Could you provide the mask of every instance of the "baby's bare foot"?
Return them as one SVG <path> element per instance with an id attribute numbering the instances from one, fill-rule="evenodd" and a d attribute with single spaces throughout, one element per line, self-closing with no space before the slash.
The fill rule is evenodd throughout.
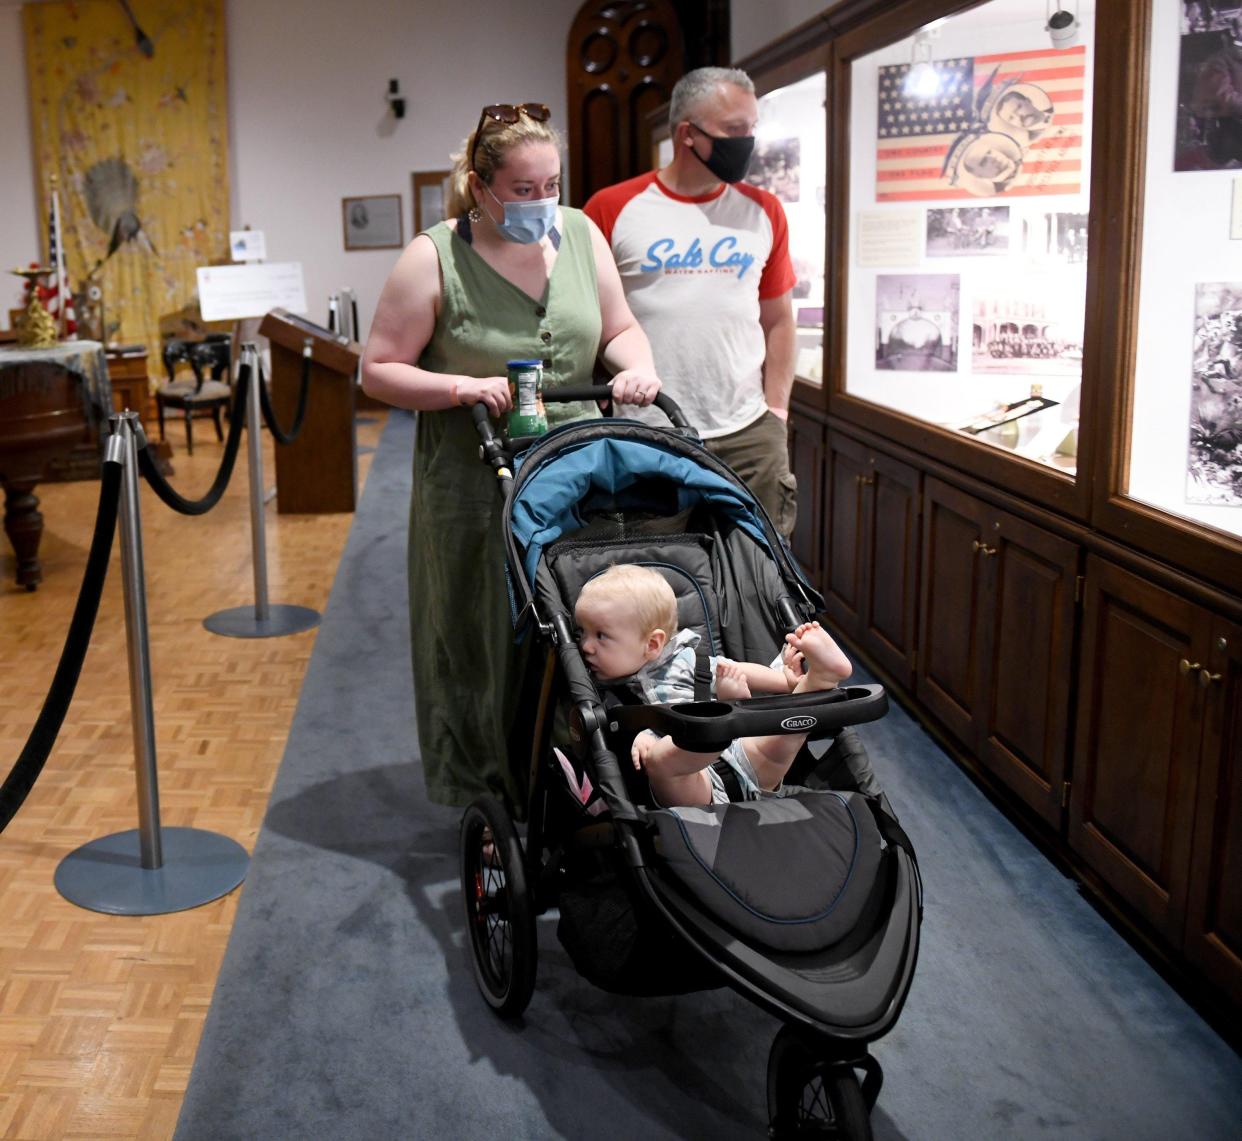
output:
<path id="1" fill-rule="evenodd" d="M 735 664 L 727 662 L 718 662 L 716 669 L 716 693 L 719 700 L 730 701 L 741 700 L 751 697 L 751 691 L 748 683 L 743 673 Z"/>
<path id="2" fill-rule="evenodd" d="M 832 637 L 816 622 L 802 624 L 793 634 L 787 635 L 788 643 L 804 655 L 807 671 L 798 686 L 799 691 L 806 692 L 833 688 L 842 680 L 848 677 L 852 671 L 851 663 Z"/>

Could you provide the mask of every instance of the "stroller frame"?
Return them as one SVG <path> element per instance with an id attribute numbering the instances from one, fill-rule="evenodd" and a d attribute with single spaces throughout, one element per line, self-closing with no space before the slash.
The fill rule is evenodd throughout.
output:
<path id="1" fill-rule="evenodd" d="M 509 440 L 497 436 L 481 404 L 471 409 L 482 443 L 479 455 L 495 472 L 504 502 L 508 564 L 517 627 L 537 630 L 546 654 L 537 682 L 524 843 L 505 804 L 488 794 L 469 805 L 462 819 L 460 839 L 463 896 L 476 978 L 483 997 L 502 1018 L 519 1017 L 532 996 L 536 970 L 536 917 L 556 905 L 567 858 L 576 847 L 613 847 L 631 880 L 673 934 L 702 958 L 704 971 L 783 1022 L 769 1055 L 768 1092 L 771 1137 L 870 1137 L 869 1113 L 881 1091 L 882 1071 L 866 1047 L 894 1025 L 908 993 L 917 958 L 923 891 L 913 850 L 882 795 L 867 800 L 886 845 L 881 877 L 869 905 L 870 925 L 817 956 L 762 953 L 726 929 L 660 865 L 651 841 L 646 809 L 634 803 L 607 734 L 651 728 L 698 752 L 716 751 L 741 735 L 797 731 L 809 720 L 813 739 L 853 734 L 851 726 L 883 716 L 888 701 L 880 686 L 842 686 L 835 690 L 729 703 L 604 707 L 578 649 L 567 614 L 542 610 L 509 523 L 514 490 L 556 438 L 599 432 L 598 420 L 569 425 L 541 438 Z M 558 837 L 553 826 L 559 773 L 552 752 L 554 709 L 568 695 L 571 736 L 588 744 L 590 775 L 611 812 L 605 823 L 584 823 Z M 837 1017 L 811 1009 L 791 963 L 828 962 L 847 973 L 856 963 L 883 964 L 887 972 L 883 994 L 862 997 L 866 972 L 840 985 L 850 992 L 848 1014 Z M 783 621 L 790 630 L 814 616 L 821 603 L 758 503 L 753 503 L 790 594 L 776 601 Z M 656 399 L 679 435 L 626 420 L 607 431 L 698 442 L 677 405 L 662 395 Z M 608 398 L 605 387 L 560 388 L 544 398 L 569 401 Z M 705 451 L 694 459 L 742 485 L 728 467 Z M 804 749 L 789 779 L 805 782 L 811 755 Z M 515 478 L 513 458 L 523 452 L 523 472 Z M 782 985 L 772 983 L 780 968 Z"/>

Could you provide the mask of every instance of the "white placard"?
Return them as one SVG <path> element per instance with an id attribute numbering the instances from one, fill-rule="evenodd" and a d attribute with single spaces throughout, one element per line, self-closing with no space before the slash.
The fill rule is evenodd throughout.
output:
<path id="1" fill-rule="evenodd" d="M 1232 210 L 1230 239 L 1242 239 L 1242 177 L 1235 177 L 1233 181 Z"/>
<path id="2" fill-rule="evenodd" d="M 201 314 L 204 321 L 232 320 L 262 316 L 274 308 L 283 308 L 295 313 L 305 314 L 307 310 L 302 263 L 280 263 L 201 267 L 196 270 Z"/>
<path id="3" fill-rule="evenodd" d="M 230 231 L 230 245 L 232 260 L 236 262 L 262 261 L 266 259 L 265 237 L 264 232 L 255 230 Z"/>
<path id="4" fill-rule="evenodd" d="M 923 214 L 921 210 L 898 210 L 859 211 L 856 249 L 858 266 L 918 266 L 922 256 Z"/>

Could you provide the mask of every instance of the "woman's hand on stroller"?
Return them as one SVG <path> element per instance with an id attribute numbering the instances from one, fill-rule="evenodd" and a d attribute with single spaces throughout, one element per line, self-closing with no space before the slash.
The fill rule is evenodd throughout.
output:
<path id="1" fill-rule="evenodd" d="M 651 404 L 660 390 L 661 382 L 652 371 L 641 369 L 624 369 L 616 374 L 611 383 L 611 398 L 616 403 L 644 406 Z"/>
<path id="2" fill-rule="evenodd" d="M 466 406 L 482 403 L 486 406 L 490 415 L 498 417 L 512 408 L 508 377 L 494 376 L 485 378 L 463 377 L 457 382 L 457 399 L 459 404 Z"/>

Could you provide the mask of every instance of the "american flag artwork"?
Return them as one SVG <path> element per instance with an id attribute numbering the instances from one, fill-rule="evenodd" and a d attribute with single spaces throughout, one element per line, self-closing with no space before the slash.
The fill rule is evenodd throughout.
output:
<path id="1" fill-rule="evenodd" d="M 998 196 L 1072 194 L 1080 191 L 1084 148 L 1084 105 L 1086 78 L 1086 47 L 1061 50 L 1048 48 L 931 61 L 938 82 L 935 94 L 920 94 L 906 87 L 911 64 L 880 66 L 879 87 L 876 200 L 880 202 L 954 200 Z"/>

